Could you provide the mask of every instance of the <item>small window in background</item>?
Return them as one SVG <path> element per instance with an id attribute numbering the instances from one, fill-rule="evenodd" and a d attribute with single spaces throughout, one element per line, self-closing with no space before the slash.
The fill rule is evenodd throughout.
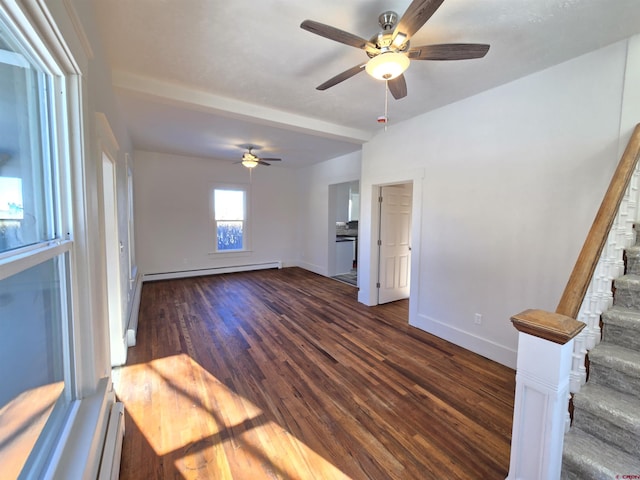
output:
<path id="1" fill-rule="evenodd" d="M 246 190 L 242 189 L 228 189 L 216 188 L 214 191 L 214 197 L 213 201 L 214 209 L 214 219 L 216 234 L 216 252 L 242 251 L 247 249 L 246 242 Z"/>

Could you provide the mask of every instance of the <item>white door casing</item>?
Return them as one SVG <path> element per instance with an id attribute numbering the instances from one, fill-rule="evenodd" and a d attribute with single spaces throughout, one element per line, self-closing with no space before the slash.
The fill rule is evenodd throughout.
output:
<path id="1" fill-rule="evenodd" d="M 124 245 L 120 240 L 118 225 L 117 164 L 119 146 L 107 118 L 103 113 L 97 112 L 95 116 L 98 139 L 98 153 L 101 159 L 101 164 L 99 181 L 101 185 L 101 206 L 100 219 L 102 223 L 105 260 L 106 313 L 109 324 L 109 344 L 112 366 L 124 365 L 127 356 L 126 325 L 122 302 L 123 294 L 123 280 L 121 274 Z"/>

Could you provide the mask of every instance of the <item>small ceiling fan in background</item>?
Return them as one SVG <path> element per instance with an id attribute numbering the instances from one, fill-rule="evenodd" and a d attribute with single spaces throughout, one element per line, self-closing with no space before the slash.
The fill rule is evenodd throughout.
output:
<path id="1" fill-rule="evenodd" d="M 365 70 L 375 78 L 387 81 L 389 90 L 397 100 L 407 96 L 407 86 L 403 73 L 409 66 L 411 60 L 458 60 L 480 58 L 485 56 L 490 46 L 485 44 L 455 43 L 410 47 L 410 39 L 438 9 L 444 0 L 413 0 L 402 17 L 398 21 L 398 14 L 392 11 L 382 13 L 378 20 L 383 30 L 368 40 L 331 26 L 311 20 L 304 20 L 299 27 L 310 32 L 338 42 L 364 50 L 370 59 L 335 76 L 318 86 L 317 90 L 325 90 Z"/>
<path id="2" fill-rule="evenodd" d="M 281 158 L 262 158 L 255 155 L 252 150 L 258 147 L 253 146 L 247 146 L 248 151 L 244 152 L 241 160 L 234 163 L 240 163 L 247 168 L 252 169 L 259 165 L 270 166 L 270 162 L 281 161 Z"/>

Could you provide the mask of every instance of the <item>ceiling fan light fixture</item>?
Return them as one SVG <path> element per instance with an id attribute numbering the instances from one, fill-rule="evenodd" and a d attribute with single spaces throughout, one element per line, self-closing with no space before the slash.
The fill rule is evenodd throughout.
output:
<path id="1" fill-rule="evenodd" d="M 258 161 L 257 160 L 249 159 L 245 159 L 241 162 L 243 166 L 244 166 L 251 169 L 256 167 L 258 165 Z"/>
<path id="2" fill-rule="evenodd" d="M 241 164 L 248 168 L 254 168 L 258 166 L 258 162 L 255 160 L 243 160 Z"/>
<path id="3" fill-rule="evenodd" d="M 368 74 L 373 77 L 380 80 L 390 80 L 404 73 L 410 64 L 409 58 L 404 54 L 396 52 L 384 52 L 370 59 L 367 63 L 365 69 Z"/>
<path id="4" fill-rule="evenodd" d="M 245 152 L 242 157 L 242 165 L 250 169 L 255 168 L 258 164 L 258 158 L 250 152 Z"/>

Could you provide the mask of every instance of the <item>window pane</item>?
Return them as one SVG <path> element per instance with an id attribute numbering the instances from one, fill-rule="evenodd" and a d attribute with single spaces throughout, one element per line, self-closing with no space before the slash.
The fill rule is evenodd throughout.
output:
<path id="1" fill-rule="evenodd" d="M 222 190 L 216 189 L 214 193 L 215 220 L 244 220 L 244 192 L 240 190 Z"/>
<path id="2" fill-rule="evenodd" d="M 227 250 L 239 250 L 243 249 L 243 222 L 227 222 L 217 222 L 217 249 L 222 251 Z"/>
<path id="3" fill-rule="evenodd" d="M 31 65 L 18 50 L 11 47 L 0 25 L 0 252 L 18 248 L 54 238 L 53 191 L 50 157 L 50 135 L 42 133 L 50 131 L 49 119 L 48 78 Z"/>
<path id="4" fill-rule="evenodd" d="M 64 364 L 63 319 L 66 315 L 65 289 L 61 286 L 67 279 L 63 269 L 64 257 L 56 257 L 4 280 L 0 281 L 0 388 L 0 463 L 5 478 L 15 478 L 22 468 L 30 452 L 41 433 L 56 401 L 60 398 L 65 386 Z"/>

